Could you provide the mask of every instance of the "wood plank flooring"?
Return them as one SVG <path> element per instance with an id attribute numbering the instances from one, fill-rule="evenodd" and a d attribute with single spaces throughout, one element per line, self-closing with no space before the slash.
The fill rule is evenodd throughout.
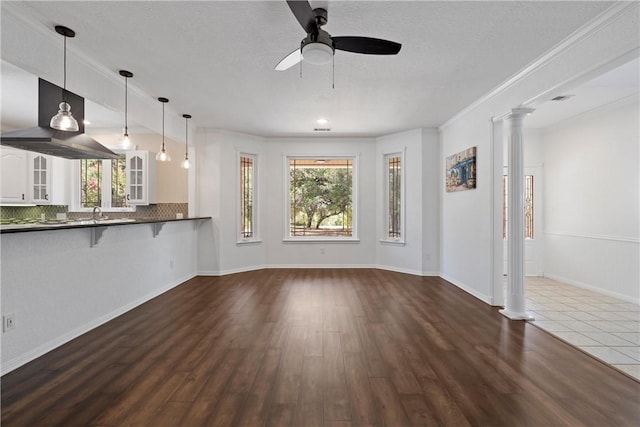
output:
<path id="1" fill-rule="evenodd" d="M 493 309 L 440 278 L 425 278 L 373 269 L 299 270 L 278 269 L 237 274 L 223 277 L 198 277 L 2 377 L 2 426 L 333 426 L 533 426 L 635 426 L 640 425 L 640 383 L 527 323 L 510 321 Z"/>

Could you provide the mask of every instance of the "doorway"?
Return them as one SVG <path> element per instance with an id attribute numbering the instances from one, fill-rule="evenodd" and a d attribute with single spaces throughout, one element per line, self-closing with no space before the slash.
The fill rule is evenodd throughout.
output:
<path id="1" fill-rule="evenodd" d="M 524 211 L 525 223 L 525 276 L 543 276 L 543 259 L 542 252 L 543 248 L 542 235 L 542 199 L 541 195 L 542 187 L 542 167 L 525 167 L 525 193 L 524 197 L 525 205 Z M 506 166 L 503 173 L 502 188 L 502 227 L 503 249 L 503 275 L 506 276 L 508 269 L 508 224 L 507 220 L 508 216 L 508 169 Z"/>

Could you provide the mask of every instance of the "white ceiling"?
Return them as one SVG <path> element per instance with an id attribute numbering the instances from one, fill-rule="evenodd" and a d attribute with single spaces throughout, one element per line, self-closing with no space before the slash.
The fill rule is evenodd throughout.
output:
<path id="1" fill-rule="evenodd" d="M 580 1 L 526 2 L 345 1 L 311 2 L 314 7 L 328 7 L 330 22 L 323 28 L 333 35 L 358 35 L 389 39 L 401 43 L 403 47 L 398 56 L 369 56 L 337 51 L 335 57 L 335 89 L 332 89 L 332 66 L 304 65 L 301 79 L 299 66 L 283 72 L 272 71 L 275 64 L 299 45 L 305 35 L 284 1 L 137 1 L 3 2 L 1 6 L 24 19 L 24 36 L 13 34 L 8 38 L 2 25 L 3 60 L 13 61 L 4 55 L 5 43 L 24 43 L 22 60 L 31 64 L 20 64 L 39 76 L 58 75 L 59 60 L 49 67 L 39 66 L 37 58 L 51 57 L 52 53 L 41 46 L 28 44 L 30 31 L 50 31 L 54 39 L 53 25 L 64 25 L 76 30 L 77 37 L 68 41 L 69 51 L 106 70 L 128 69 L 135 74 L 129 85 L 153 98 L 160 96 L 168 97 L 175 111 L 191 113 L 199 127 L 218 128 L 266 136 L 312 135 L 318 117 L 327 117 L 333 135 L 376 136 L 413 128 L 437 126 L 514 74 L 610 6 L 611 2 Z M 7 120 L 6 105 L 18 103 L 20 96 L 7 100 L 5 68 L 3 63 L 3 129 Z M 89 100 L 101 98 L 97 87 L 94 97 L 90 89 L 79 94 Z M 24 115 L 29 106 L 16 109 Z M 112 120 L 121 120 L 118 112 Z M 74 73 L 69 69 L 69 82 Z"/>
<path id="2" fill-rule="evenodd" d="M 548 101 L 538 106 L 532 115 L 528 116 L 524 123 L 527 128 L 545 128 L 573 117 L 625 99 L 633 98 L 637 100 L 640 92 L 640 59 L 637 58 L 573 88 L 565 90 L 562 94 L 570 97 L 561 101 Z"/>

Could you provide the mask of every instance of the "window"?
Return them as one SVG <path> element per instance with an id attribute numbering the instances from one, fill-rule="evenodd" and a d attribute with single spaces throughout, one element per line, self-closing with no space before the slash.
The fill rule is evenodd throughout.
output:
<path id="1" fill-rule="evenodd" d="M 534 239 L 534 179 L 533 175 L 525 175 L 524 198 L 524 215 L 525 239 Z M 508 232 L 508 176 L 503 174 L 503 239 L 507 240 Z"/>
<path id="2" fill-rule="evenodd" d="M 298 240 L 356 240 L 355 215 L 355 157 L 287 157 L 288 181 L 288 220 L 286 238 Z"/>
<path id="3" fill-rule="evenodd" d="M 245 154 L 240 154 L 239 159 L 239 187 L 240 213 L 239 217 L 240 221 L 239 233 L 240 241 L 247 241 L 251 240 L 255 241 L 257 239 L 256 226 L 256 194 L 255 190 L 256 186 L 256 167 L 257 159 L 255 155 Z"/>
<path id="4" fill-rule="evenodd" d="M 384 185 L 384 219 L 384 228 L 383 241 L 404 242 L 404 218 L 403 214 L 404 196 L 403 157 L 403 153 L 393 153 L 384 155 L 383 175 Z"/>
<path id="5" fill-rule="evenodd" d="M 121 154 L 118 159 L 111 160 L 89 159 L 79 159 L 79 196 L 77 199 L 77 206 L 79 210 L 90 209 L 97 207 L 106 210 L 134 210 L 126 205 L 126 164 L 125 155 Z"/>

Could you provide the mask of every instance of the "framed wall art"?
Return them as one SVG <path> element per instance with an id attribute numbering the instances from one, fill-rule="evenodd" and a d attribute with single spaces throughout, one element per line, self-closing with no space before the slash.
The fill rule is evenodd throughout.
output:
<path id="1" fill-rule="evenodd" d="M 467 149 L 447 157 L 446 158 L 446 191 L 451 192 L 464 191 L 476 188 L 476 155 L 477 147 L 471 147 Z"/>

